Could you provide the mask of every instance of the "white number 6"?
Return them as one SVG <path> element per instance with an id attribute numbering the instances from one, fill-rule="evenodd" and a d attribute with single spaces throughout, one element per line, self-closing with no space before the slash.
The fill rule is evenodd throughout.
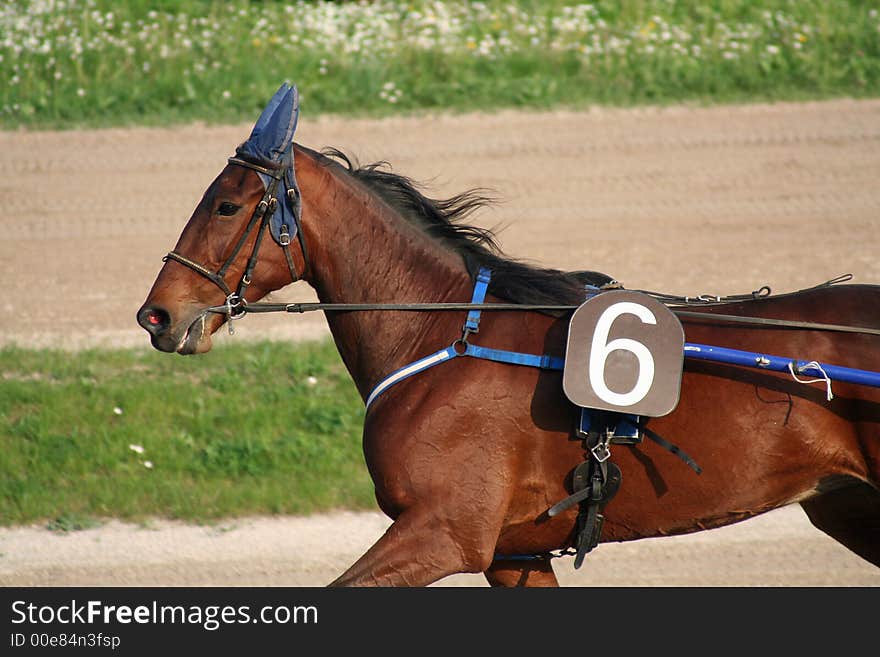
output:
<path id="1" fill-rule="evenodd" d="M 589 363 L 589 377 L 590 383 L 597 396 L 607 403 L 622 407 L 630 406 L 639 402 L 648 394 L 653 383 L 655 369 L 654 360 L 649 350 L 644 344 L 629 338 L 619 338 L 606 343 L 612 324 L 620 315 L 629 314 L 636 316 L 645 324 L 657 324 L 655 316 L 648 308 L 633 302 L 619 302 L 608 307 L 599 317 L 593 335 Z M 605 369 L 606 361 L 611 353 L 617 350 L 628 351 L 637 357 L 639 365 L 638 378 L 633 388 L 627 393 L 618 393 L 609 389 L 605 380 Z"/>

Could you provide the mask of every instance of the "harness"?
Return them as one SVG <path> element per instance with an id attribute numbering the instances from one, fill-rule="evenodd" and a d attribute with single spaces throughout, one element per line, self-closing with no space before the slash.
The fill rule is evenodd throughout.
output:
<path id="1" fill-rule="evenodd" d="M 584 446 L 588 459 L 576 468 L 572 477 L 573 494 L 548 509 L 548 516 L 553 517 L 577 504 L 580 506 L 575 532 L 574 550 L 534 555 L 496 555 L 495 559 L 516 560 L 541 559 L 569 554 L 575 554 L 574 568 L 580 568 L 586 554 L 599 544 L 604 518 L 601 512 L 619 490 L 622 474 L 618 466 L 608 460 L 611 455 L 610 446 L 614 444 L 635 445 L 641 442 L 643 433 L 680 458 L 699 474 L 702 470 L 688 455 L 664 439 L 640 426 L 640 417 L 581 407 L 578 425 L 576 431 Z M 478 333 L 482 308 L 491 278 L 491 271 L 483 266 L 477 274 L 469 311 L 462 329 L 462 335 L 449 346 L 413 362 L 382 379 L 373 389 L 366 400 L 367 411 L 380 395 L 397 383 L 437 365 L 462 356 L 562 372 L 565 362 L 563 358 L 546 354 L 535 354 L 496 349 L 475 345 L 468 340 L 469 336 Z M 587 298 L 601 292 L 602 288 L 586 285 Z"/>
<path id="2" fill-rule="evenodd" d="M 462 329 L 462 335 L 449 346 L 414 362 L 390 374 L 379 382 L 371 392 L 366 401 L 367 411 L 378 397 L 392 386 L 414 375 L 439 364 L 461 356 L 471 357 L 505 363 L 528 366 L 548 370 L 563 370 L 564 359 L 549 355 L 540 355 L 489 348 L 473 344 L 468 339 L 471 334 L 478 334 L 482 308 L 478 307 L 483 304 L 491 278 L 491 271 L 483 266 L 477 275 L 471 302 L 472 307 L 469 311 Z"/>

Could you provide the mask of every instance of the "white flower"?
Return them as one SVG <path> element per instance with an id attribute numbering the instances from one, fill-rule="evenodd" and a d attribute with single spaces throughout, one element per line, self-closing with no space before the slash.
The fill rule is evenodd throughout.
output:
<path id="1" fill-rule="evenodd" d="M 153 469 L 153 462 L 148 460 L 143 462 L 144 467 L 148 469 Z"/>
<path id="2" fill-rule="evenodd" d="M 143 446 L 136 444 L 129 444 L 129 449 L 139 454 L 143 454 L 145 452 L 145 448 Z"/>
<path id="3" fill-rule="evenodd" d="M 119 407 L 118 406 L 113 408 L 113 413 L 116 415 L 121 415 L 123 414 L 123 410 Z"/>
<path id="4" fill-rule="evenodd" d="M 773 55 L 774 55 L 778 54 L 780 50 L 778 46 L 772 45 L 768 45 L 767 48 L 767 52 Z"/>
<path id="5" fill-rule="evenodd" d="M 225 99 L 229 99 L 231 96 L 231 95 L 230 91 L 226 90 L 225 89 L 222 93 L 222 97 Z"/>
<path id="6" fill-rule="evenodd" d="M 86 91 L 82 88 L 78 88 L 77 90 L 77 94 L 79 97 L 83 97 L 86 95 Z"/>
<path id="7" fill-rule="evenodd" d="M 309 386 L 313 386 L 317 384 L 317 378 L 313 376 L 309 376 L 306 380 L 306 381 Z"/>

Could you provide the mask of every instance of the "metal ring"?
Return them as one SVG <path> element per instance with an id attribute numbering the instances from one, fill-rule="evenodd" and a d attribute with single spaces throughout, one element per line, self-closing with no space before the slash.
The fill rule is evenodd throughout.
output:
<path id="1" fill-rule="evenodd" d="M 468 346 L 469 344 L 465 338 L 459 338 L 453 342 L 451 346 L 455 352 L 458 356 L 464 355 L 467 351 Z M 461 346 L 461 351 L 459 350 L 459 346 Z"/>
<path id="2" fill-rule="evenodd" d="M 226 302 L 227 314 L 229 320 L 237 320 L 243 318 L 247 313 L 247 302 L 237 294 L 233 293 L 227 297 Z"/>

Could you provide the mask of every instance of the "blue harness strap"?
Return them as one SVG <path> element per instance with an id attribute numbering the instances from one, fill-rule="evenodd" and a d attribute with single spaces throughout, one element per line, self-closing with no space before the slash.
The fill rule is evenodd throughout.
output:
<path id="1" fill-rule="evenodd" d="M 686 358 L 719 362 L 781 372 L 789 372 L 797 381 L 796 374 L 808 376 L 819 376 L 830 385 L 830 381 L 835 380 L 851 383 L 880 387 L 880 373 L 810 361 L 799 360 L 755 352 L 750 352 L 715 346 L 692 343 L 685 343 L 684 354 Z"/>
<path id="2" fill-rule="evenodd" d="M 550 370 L 562 370 L 564 366 L 564 358 L 556 357 L 547 354 L 541 355 L 531 354 L 488 348 L 466 343 L 466 349 L 463 355 L 510 364 L 521 365 Z"/>
<path id="3" fill-rule="evenodd" d="M 504 363 L 528 366 L 550 370 L 562 370 L 564 365 L 564 359 L 547 355 L 538 355 L 481 347 L 457 340 L 453 345 L 418 360 L 391 374 L 378 383 L 372 391 L 366 401 L 367 410 L 378 396 L 393 385 L 429 368 L 460 356 L 467 356 Z M 463 345 L 464 351 L 457 351 Z"/>
<path id="4" fill-rule="evenodd" d="M 469 334 L 478 332 L 481 310 L 475 309 L 469 312 L 464 325 L 462 337 L 450 346 L 422 358 L 392 373 L 380 381 L 371 392 L 366 401 L 366 409 L 384 392 L 393 385 L 429 368 L 460 356 L 466 356 L 509 364 L 520 365 L 549 370 L 562 370 L 564 366 L 564 359 L 559 357 L 524 353 L 483 347 L 471 344 L 466 340 Z M 491 277 L 491 271 L 483 266 L 477 275 L 471 303 L 477 304 L 483 303 Z"/>
<path id="5" fill-rule="evenodd" d="M 396 371 L 385 378 L 376 385 L 365 402 L 367 410 L 379 395 L 393 385 L 444 361 L 454 358 L 458 355 L 453 345 L 416 361 Z"/>
<path id="6" fill-rule="evenodd" d="M 482 266 L 477 275 L 471 302 L 473 304 L 480 304 L 484 302 L 486 293 L 491 279 L 491 270 Z M 481 311 L 477 309 L 469 311 L 463 329 L 465 339 L 469 333 L 478 333 Z"/>

